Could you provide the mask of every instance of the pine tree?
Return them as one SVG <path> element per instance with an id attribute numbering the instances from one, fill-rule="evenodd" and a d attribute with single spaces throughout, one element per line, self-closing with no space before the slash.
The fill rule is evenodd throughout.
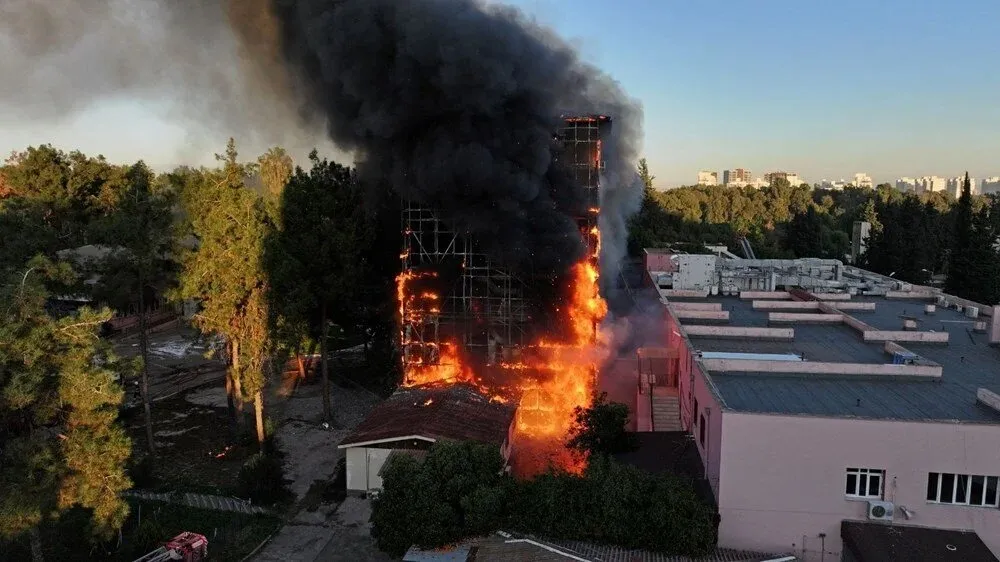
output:
<path id="1" fill-rule="evenodd" d="M 179 296 L 200 301 L 201 309 L 194 317 L 194 321 L 202 330 L 221 334 L 227 342 L 230 365 L 227 374 L 226 385 L 231 415 L 238 427 L 243 425 L 243 401 L 248 396 L 254 403 L 257 439 L 263 448 L 265 437 L 263 419 L 263 391 L 266 380 L 265 366 L 273 343 L 268 323 L 268 281 L 263 259 L 264 246 L 272 227 L 266 201 L 246 187 L 245 180 L 255 172 L 254 167 L 239 162 L 234 140 L 230 138 L 225 154 L 218 157 L 223 167 L 206 175 L 198 193 L 186 199 L 193 231 L 198 239 L 198 249 L 184 255 Z"/>
<path id="2" fill-rule="evenodd" d="M 90 532 L 95 540 L 107 540 L 123 523 L 129 510 L 120 493 L 132 486 L 124 472 L 131 448 L 130 440 L 116 421 L 123 394 L 119 381 L 130 367 L 113 355 L 108 344 L 99 338 L 100 325 L 112 316 L 111 310 L 96 311 L 86 310 L 58 319 L 48 314 L 45 307 L 48 294 L 45 283 L 67 284 L 74 274 L 68 267 L 37 257 L 0 289 L 0 444 L 0 536 L 10 538 L 28 532 L 34 560 L 42 559 L 38 525 L 77 505 L 91 510 Z"/>
<path id="3" fill-rule="evenodd" d="M 969 179 L 968 173 L 966 173 L 961 195 L 954 210 L 954 234 L 948 262 L 948 272 L 945 289 L 948 293 L 959 296 L 967 296 L 974 266 L 972 245 L 973 237 L 971 185 Z"/>
<path id="4" fill-rule="evenodd" d="M 362 206 L 361 190 L 351 168 L 323 159 L 314 151 L 310 155 L 311 169 L 307 172 L 298 167 L 285 188 L 281 202 L 281 230 L 270 248 L 269 268 L 280 313 L 290 324 L 307 326 L 311 340 L 319 341 L 324 419 L 330 420 L 332 416 L 329 393 L 328 343 L 334 323 L 354 314 L 369 236 Z M 302 334 L 294 334 L 301 342 Z"/>

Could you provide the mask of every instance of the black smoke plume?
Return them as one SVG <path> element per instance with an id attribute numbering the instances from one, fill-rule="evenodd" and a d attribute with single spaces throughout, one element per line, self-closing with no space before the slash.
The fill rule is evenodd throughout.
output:
<path id="1" fill-rule="evenodd" d="M 2 0 L 0 18 L 0 122 L 49 126 L 101 102 L 124 98 L 147 103 L 190 131 L 189 149 L 175 157 L 186 161 L 210 153 L 232 135 L 244 150 L 260 151 L 279 143 L 297 156 L 329 138 L 336 147 L 353 155 L 368 184 L 435 209 L 458 228 L 469 230 L 484 249 L 510 265 L 557 270 L 581 257 L 582 247 L 572 217 L 583 213 L 581 191 L 553 161 L 556 144 L 552 138 L 561 114 L 606 114 L 614 119 L 602 189 L 602 270 L 611 275 L 624 248 L 625 222 L 641 194 L 632 180 L 641 132 L 641 110 L 610 77 L 583 61 L 566 42 L 513 8 L 470 0 Z"/>
<path id="2" fill-rule="evenodd" d="M 607 75 L 587 64 L 565 42 L 512 8 L 466 0 L 243 0 L 230 4 L 233 22 L 262 73 L 294 94 L 307 117 L 322 119 L 334 144 L 357 155 L 359 173 L 371 186 L 388 185 L 398 196 L 437 210 L 441 218 L 473 236 L 484 250 L 513 267 L 558 271 L 582 258 L 583 246 L 573 217 L 587 213 L 582 191 L 554 161 L 557 143 L 553 138 L 562 114 L 607 114 L 613 119 L 615 153 L 607 160 L 608 173 L 626 192 L 636 191 L 628 181 L 641 133 L 641 109 Z M 626 215 L 634 197 L 612 197 L 603 214 Z M 612 249 L 624 247 L 617 232 L 604 242 Z M 602 217 L 602 223 L 619 226 L 624 220 Z"/>

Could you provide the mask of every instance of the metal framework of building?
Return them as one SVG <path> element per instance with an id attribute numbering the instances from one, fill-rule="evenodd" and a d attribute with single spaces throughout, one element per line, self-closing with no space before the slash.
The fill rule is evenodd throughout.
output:
<path id="1" fill-rule="evenodd" d="M 501 362 L 513 351 L 526 345 L 531 334 L 529 323 L 533 304 L 525 298 L 525 283 L 532 280 L 519 278 L 477 248 L 475 241 L 441 221 L 431 209 L 404 202 L 402 213 L 403 245 L 401 256 L 403 277 L 417 281 L 407 289 L 411 294 L 401 300 L 401 339 L 404 364 L 434 365 L 442 360 L 442 344 L 452 342 L 462 347 L 466 353 L 490 365 Z M 587 191 L 588 212 L 576 219 L 586 242 L 588 255 L 596 260 L 598 249 L 597 221 L 599 200 L 599 177 L 603 167 L 601 140 L 611 125 L 610 117 L 594 115 L 566 117 L 556 135 L 564 148 L 558 159 L 571 171 L 573 179 Z M 446 285 L 444 294 L 417 293 L 420 278 L 435 278 L 438 286 Z M 449 271 L 456 271 L 457 275 L 445 275 Z"/>

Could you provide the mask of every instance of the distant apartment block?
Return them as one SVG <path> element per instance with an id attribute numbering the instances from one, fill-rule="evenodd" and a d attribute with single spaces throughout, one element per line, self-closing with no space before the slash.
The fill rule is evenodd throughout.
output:
<path id="1" fill-rule="evenodd" d="M 822 179 L 819 185 L 820 189 L 835 190 L 842 190 L 849 184 L 843 180 L 832 180 Z"/>
<path id="2" fill-rule="evenodd" d="M 865 173 L 855 173 L 851 184 L 856 187 L 870 189 L 874 187 L 872 178 Z"/>
<path id="3" fill-rule="evenodd" d="M 729 170 L 724 170 L 723 175 L 723 184 L 727 186 L 744 186 L 749 185 L 752 181 L 752 175 L 751 170 L 740 168 Z"/>
<path id="4" fill-rule="evenodd" d="M 765 173 L 763 177 L 767 185 L 773 184 L 776 180 L 781 179 L 788 181 L 789 185 L 797 187 L 803 183 L 803 181 L 797 173 L 780 171 L 771 172 Z"/>
<path id="5" fill-rule="evenodd" d="M 987 194 L 996 193 L 1000 192 L 1000 176 L 994 176 L 982 180 L 980 190 L 980 194 Z"/>
<path id="6" fill-rule="evenodd" d="M 913 178 L 907 177 L 901 177 L 896 179 L 895 183 L 896 189 L 902 192 L 912 192 L 916 191 L 917 187 L 917 180 Z"/>
<path id="7" fill-rule="evenodd" d="M 965 176 L 961 175 L 947 180 L 946 191 L 955 197 L 956 199 L 960 197 L 963 189 Z M 970 177 L 970 182 L 971 194 L 975 195 L 979 193 L 979 185 L 975 178 Z"/>
<path id="8" fill-rule="evenodd" d="M 936 176 L 924 176 L 916 180 L 916 192 L 942 192 L 947 190 L 947 180 L 944 178 Z"/>
<path id="9" fill-rule="evenodd" d="M 697 185 L 704 186 L 710 186 L 719 185 L 718 177 L 718 173 L 714 171 L 709 171 L 703 170 L 698 172 Z"/>

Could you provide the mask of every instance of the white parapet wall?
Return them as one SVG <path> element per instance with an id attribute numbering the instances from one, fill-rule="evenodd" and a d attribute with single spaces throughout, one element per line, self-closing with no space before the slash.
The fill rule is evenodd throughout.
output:
<path id="1" fill-rule="evenodd" d="M 837 301 L 832 302 L 812 301 L 790 301 L 768 300 L 754 300 L 751 307 L 755 310 L 823 310 L 825 313 L 828 308 L 832 314 L 840 310 L 873 311 L 876 309 L 876 302 L 859 302 Z"/>
<path id="2" fill-rule="evenodd" d="M 660 289 L 660 295 L 668 299 L 673 298 L 707 298 L 709 293 L 709 289 Z"/>
<path id="3" fill-rule="evenodd" d="M 791 295 L 786 291 L 741 291 L 739 294 L 739 298 L 744 300 L 761 299 L 782 299 L 786 300 L 791 299 Z"/>
<path id="4" fill-rule="evenodd" d="M 669 305 L 674 311 L 689 310 L 699 310 L 718 311 L 722 310 L 722 303 L 704 302 L 670 302 Z"/>
<path id="5" fill-rule="evenodd" d="M 941 377 L 943 372 L 941 365 L 908 365 L 857 363 L 822 362 L 803 361 L 799 362 L 735 359 L 701 359 L 701 365 L 709 371 L 733 373 L 773 373 L 830 375 L 888 377 L 916 377 L 932 379 Z"/>
<path id="6" fill-rule="evenodd" d="M 1000 395 L 985 388 L 979 388 L 977 391 L 977 401 L 998 412 L 1000 412 Z"/>
<path id="7" fill-rule="evenodd" d="M 768 312 L 768 323 L 792 323 L 815 324 L 839 324 L 843 322 L 843 314 L 811 313 L 782 312 Z"/>
<path id="8" fill-rule="evenodd" d="M 862 333 L 862 337 L 865 342 L 884 342 L 889 341 L 904 342 L 927 343 L 943 343 L 945 344 L 949 342 L 949 332 L 915 331 L 877 330 L 867 330 Z"/>
<path id="9" fill-rule="evenodd" d="M 790 328 L 773 328 L 751 327 L 692 325 L 684 325 L 683 329 L 690 336 L 732 339 L 778 340 L 783 341 L 794 340 L 794 330 Z"/>
<path id="10" fill-rule="evenodd" d="M 844 301 L 851 300 L 852 296 L 848 293 L 812 293 L 815 297 L 823 301 Z"/>
<path id="11" fill-rule="evenodd" d="M 729 312 L 718 310 L 696 310 L 674 309 L 673 313 L 676 318 L 680 320 L 700 320 L 729 323 Z"/>
<path id="12" fill-rule="evenodd" d="M 916 291 L 887 291 L 884 298 L 891 299 L 907 299 L 930 300 L 935 300 L 939 294 L 932 291 L 914 290 Z"/>

